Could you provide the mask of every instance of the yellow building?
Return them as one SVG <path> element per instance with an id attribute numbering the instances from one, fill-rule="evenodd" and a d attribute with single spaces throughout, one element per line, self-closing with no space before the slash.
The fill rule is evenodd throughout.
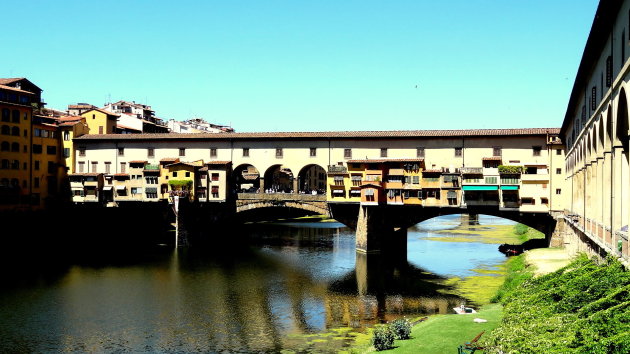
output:
<path id="1" fill-rule="evenodd" d="M 85 117 L 88 128 L 90 134 L 112 134 L 116 133 L 116 129 L 117 121 L 119 115 L 108 111 L 96 108 L 91 109 L 86 111 L 81 114 L 82 117 Z"/>
<path id="2" fill-rule="evenodd" d="M 85 117 L 77 116 L 65 116 L 57 119 L 61 136 L 62 152 L 62 156 L 64 160 L 64 164 L 68 173 L 75 173 L 74 168 L 75 152 L 73 146 L 73 139 L 75 138 L 89 133 L 89 129 Z"/>
<path id="3" fill-rule="evenodd" d="M 32 128 L 32 142 L 31 146 L 32 152 L 32 205 L 41 207 L 52 200 L 60 198 L 60 182 L 65 179 L 65 170 L 61 153 L 59 130 L 56 124 L 44 123 L 45 117 L 34 116 Z"/>
<path id="4" fill-rule="evenodd" d="M 0 149 L 1 153 L 0 170 L 0 209 L 9 209 L 28 206 L 30 204 L 31 184 L 29 183 L 31 162 L 30 157 L 30 131 L 33 109 L 33 104 L 36 94 L 14 87 L 2 84 L 11 79 L 0 79 L 0 110 L 1 114 L 0 131 Z"/>
<path id="5" fill-rule="evenodd" d="M 196 187 L 195 182 L 195 171 L 199 166 L 191 163 L 183 162 L 177 162 L 166 166 L 168 171 L 165 177 L 169 187 L 169 194 L 172 196 L 178 196 L 182 199 L 194 200 L 195 195 L 194 192 Z"/>

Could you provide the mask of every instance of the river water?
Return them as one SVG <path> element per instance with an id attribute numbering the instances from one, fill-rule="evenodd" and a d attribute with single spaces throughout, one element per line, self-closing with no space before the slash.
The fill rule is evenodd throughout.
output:
<path id="1" fill-rule="evenodd" d="M 286 348 L 298 350 L 316 350 L 320 344 L 329 350 L 342 348 L 350 341 L 354 332 L 360 332 L 366 327 L 402 316 L 414 317 L 437 313 L 447 313 L 466 300 L 454 295 L 439 281 L 448 277 L 473 275 L 472 268 L 503 263 L 506 257 L 497 251 L 497 245 L 474 242 L 443 242 L 426 238 L 436 232 L 458 226 L 460 216 L 447 216 L 426 221 L 408 230 L 408 255 L 389 259 L 359 256 L 355 252 L 353 231 L 338 223 L 310 223 L 256 224 L 247 229 L 247 241 L 237 241 L 226 247 L 206 247 L 174 250 L 169 247 L 151 247 L 129 258 L 111 254 L 100 255 L 96 260 L 74 262 L 44 276 L 29 273 L 30 281 L 3 287 L 0 293 L 0 352 L 55 352 L 64 351 L 99 352 L 276 352 Z M 511 223 L 505 220 L 481 215 L 480 224 L 493 225 Z"/>

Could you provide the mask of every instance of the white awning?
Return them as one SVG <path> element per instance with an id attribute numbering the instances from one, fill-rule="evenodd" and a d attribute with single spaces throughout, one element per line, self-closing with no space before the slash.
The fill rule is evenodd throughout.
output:
<path id="1" fill-rule="evenodd" d="M 103 189 L 105 191 L 109 191 L 113 189 L 113 186 L 104 186 Z"/>
<path id="2" fill-rule="evenodd" d="M 365 189 L 365 194 L 366 196 L 370 196 L 374 195 L 374 189 Z"/>
<path id="3" fill-rule="evenodd" d="M 333 194 L 343 194 L 344 192 L 344 190 L 340 189 L 335 189 L 331 192 L 333 192 Z"/>
<path id="4" fill-rule="evenodd" d="M 71 188 L 74 192 L 75 190 L 78 191 L 82 191 L 85 189 L 82 187 L 73 187 Z"/>
<path id="5" fill-rule="evenodd" d="M 126 186 L 122 185 L 124 186 L 119 185 L 117 187 L 116 185 L 116 190 L 125 190 L 126 188 Z"/>

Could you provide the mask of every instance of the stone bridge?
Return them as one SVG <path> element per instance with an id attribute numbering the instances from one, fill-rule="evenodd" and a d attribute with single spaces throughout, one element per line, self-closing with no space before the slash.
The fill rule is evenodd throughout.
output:
<path id="1" fill-rule="evenodd" d="M 256 209 L 274 207 L 302 209 L 309 212 L 322 215 L 331 216 L 326 199 L 326 195 L 315 195 L 287 193 L 238 193 L 236 201 L 236 212 L 238 213 Z"/>

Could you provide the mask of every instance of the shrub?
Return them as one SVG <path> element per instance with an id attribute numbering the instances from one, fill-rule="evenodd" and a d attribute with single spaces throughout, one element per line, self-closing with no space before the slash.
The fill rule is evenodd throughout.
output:
<path id="1" fill-rule="evenodd" d="M 191 180 L 170 180 L 168 183 L 172 188 L 189 189 L 192 187 L 193 181 Z"/>
<path id="2" fill-rule="evenodd" d="M 498 170 L 500 174 L 521 174 L 523 170 L 523 166 L 505 165 L 498 165 Z"/>
<path id="3" fill-rule="evenodd" d="M 372 340 L 372 344 L 377 351 L 392 349 L 393 347 L 395 336 L 393 330 L 388 326 L 379 326 L 374 329 Z"/>
<path id="4" fill-rule="evenodd" d="M 518 235 L 523 235 L 528 232 L 529 227 L 523 224 L 519 223 L 518 222 L 515 226 L 514 224 L 514 233 Z"/>
<path id="5" fill-rule="evenodd" d="M 409 320 L 405 318 L 397 319 L 392 322 L 390 326 L 393 332 L 396 339 L 403 340 L 410 338 L 411 328 L 411 324 Z"/>

